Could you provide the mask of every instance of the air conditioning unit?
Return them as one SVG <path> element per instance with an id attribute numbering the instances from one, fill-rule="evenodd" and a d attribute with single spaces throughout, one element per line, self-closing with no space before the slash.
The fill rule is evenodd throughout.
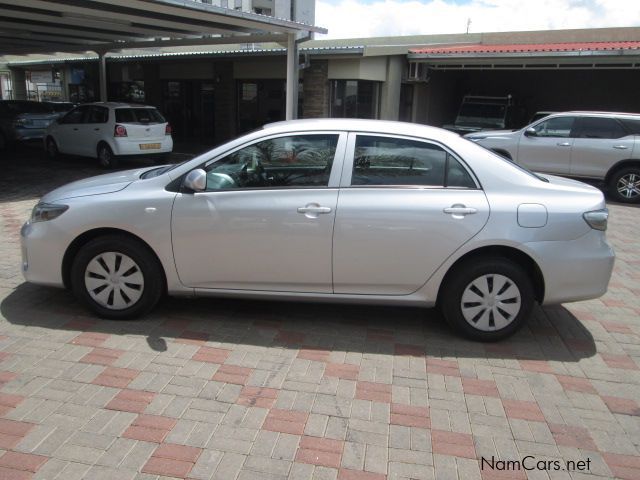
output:
<path id="1" fill-rule="evenodd" d="M 429 82 L 429 69 L 427 64 L 420 62 L 410 61 L 408 64 L 408 68 L 406 80 L 410 82 Z"/>

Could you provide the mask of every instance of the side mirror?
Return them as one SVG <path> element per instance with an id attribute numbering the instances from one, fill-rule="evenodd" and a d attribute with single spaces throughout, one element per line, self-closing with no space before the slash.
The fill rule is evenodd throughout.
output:
<path id="1" fill-rule="evenodd" d="M 530 127 L 525 130 L 524 135 L 528 137 L 533 137 L 537 136 L 537 132 L 534 127 Z"/>
<path id="2" fill-rule="evenodd" d="M 196 169 L 188 173 L 183 183 L 183 185 L 185 188 L 194 192 L 200 192 L 205 190 L 207 182 L 206 173 L 203 169 Z"/>

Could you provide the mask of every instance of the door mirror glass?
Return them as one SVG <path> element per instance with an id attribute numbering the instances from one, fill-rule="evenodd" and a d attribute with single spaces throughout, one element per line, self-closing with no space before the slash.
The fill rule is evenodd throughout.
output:
<path id="1" fill-rule="evenodd" d="M 524 131 L 525 136 L 529 137 L 533 136 L 537 136 L 536 128 L 530 127 Z"/>
<path id="2" fill-rule="evenodd" d="M 206 172 L 202 169 L 197 169 L 190 172 L 186 177 L 184 181 L 183 186 L 187 189 L 194 192 L 200 192 L 206 190 L 207 176 Z"/>

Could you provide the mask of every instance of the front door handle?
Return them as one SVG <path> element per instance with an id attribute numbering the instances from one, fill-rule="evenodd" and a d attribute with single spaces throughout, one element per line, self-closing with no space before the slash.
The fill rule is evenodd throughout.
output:
<path id="1" fill-rule="evenodd" d="M 444 213 L 453 215 L 454 217 L 459 216 L 463 217 L 463 216 L 477 213 L 477 209 L 472 207 L 467 207 L 462 204 L 455 204 L 450 207 L 444 208 L 443 211 Z"/>
<path id="2" fill-rule="evenodd" d="M 629 148 L 625 145 L 616 145 L 612 147 L 615 149 L 625 150 Z"/>
<path id="3" fill-rule="evenodd" d="M 305 207 L 301 207 L 297 208 L 297 212 L 303 214 L 309 218 L 317 218 L 321 214 L 326 214 L 331 213 L 332 209 L 329 207 L 323 207 L 316 203 L 308 203 Z"/>
<path id="4" fill-rule="evenodd" d="M 559 146 L 566 147 L 570 147 L 571 145 L 571 143 L 569 142 L 560 142 L 556 144 Z"/>

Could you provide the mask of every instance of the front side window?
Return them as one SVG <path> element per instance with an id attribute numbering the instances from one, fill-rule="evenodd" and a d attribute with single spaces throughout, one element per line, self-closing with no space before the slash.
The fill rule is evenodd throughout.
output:
<path id="1" fill-rule="evenodd" d="M 580 118 L 578 138 L 601 139 L 615 139 L 623 137 L 627 135 L 627 133 L 619 122 L 611 118 L 585 117 L 581 119 Z"/>
<path id="2" fill-rule="evenodd" d="M 470 175 L 458 160 L 440 146 L 430 143 L 405 139 L 358 135 L 356 141 L 351 186 L 416 186 L 476 188 L 476 185 Z"/>
<path id="3" fill-rule="evenodd" d="M 60 123 L 67 124 L 79 124 L 84 122 L 85 113 L 88 112 L 89 107 L 85 106 L 81 106 L 76 108 L 72 110 L 67 114 L 65 115 Z"/>
<path id="4" fill-rule="evenodd" d="M 328 186 L 329 179 L 339 136 L 335 134 L 321 134 L 317 135 L 298 135 L 265 140 L 243 148 L 205 167 L 207 174 L 207 190 L 212 191 L 224 189 L 253 188 L 321 187 Z"/>
<path id="5" fill-rule="evenodd" d="M 575 121 L 575 117 L 555 117 L 537 124 L 534 128 L 538 137 L 552 137 L 569 138 Z"/>

